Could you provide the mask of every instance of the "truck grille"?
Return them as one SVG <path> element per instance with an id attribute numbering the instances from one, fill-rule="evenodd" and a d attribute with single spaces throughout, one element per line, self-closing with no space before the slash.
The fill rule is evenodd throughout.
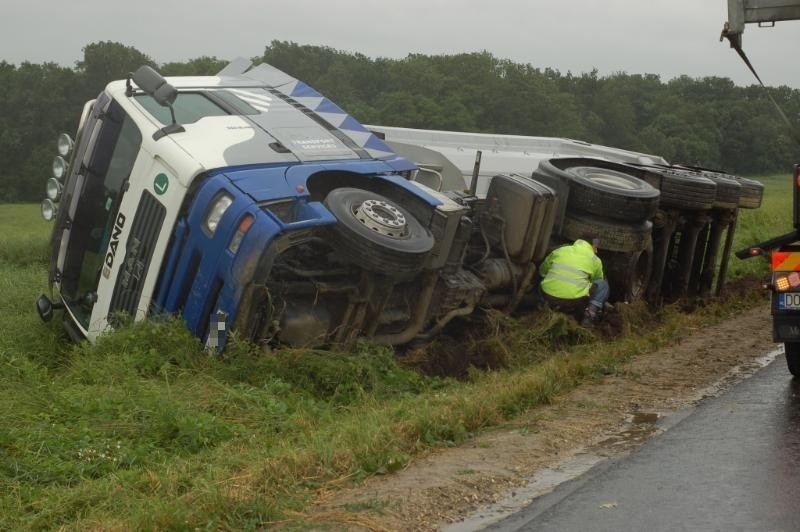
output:
<path id="1" fill-rule="evenodd" d="M 149 192 L 145 190 L 142 195 L 126 245 L 125 255 L 118 274 L 109 309 L 109 322 L 113 321 L 113 315 L 122 312 L 132 315 L 136 314 L 138 304 L 157 240 L 162 227 L 166 212 L 165 207 Z"/>

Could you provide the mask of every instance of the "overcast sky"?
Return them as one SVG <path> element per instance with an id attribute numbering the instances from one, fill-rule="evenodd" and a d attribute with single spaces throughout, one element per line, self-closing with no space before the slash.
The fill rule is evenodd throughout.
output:
<path id="1" fill-rule="evenodd" d="M 72 67 L 82 56 L 82 47 L 91 42 L 112 40 L 134 47 L 161 63 L 208 55 L 226 59 L 258 56 L 273 39 L 328 46 L 373 57 L 403 57 L 410 53 L 437 54 L 486 50 L 498 57 L 578 73 L 597 68 L 602 75 L 620 71 L 631 73 L 657 73 L 665 80 L 684 74 L 694 77 L 725 76 L 742 85 L 756 82 L 733 50 L 717 39 L 727 15 L 727 0 L 290 0 L 279 2 L 248 0 L 135 0 L 123 2 L 116 0 L 0 0 L 0 59 L 17 64 L 26 60 L 37 63 L 51 61 Z M 773 28 L 747 27 L 743 46 L 766 84 L 800 88 L 800 21 L 779 23 Z"/>

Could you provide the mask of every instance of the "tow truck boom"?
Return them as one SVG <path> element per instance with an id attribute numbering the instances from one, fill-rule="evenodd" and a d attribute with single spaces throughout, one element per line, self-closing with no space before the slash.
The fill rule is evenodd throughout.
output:
<path id="1" fill-rule="evenodd" d="M 800 0 L 728 0 L 728 19 L 722 31 L 721 38 L 728 38 L 732 47 L 741 47 L 742 34 L 745 28 L 745 24 L 752 23 L 771 26 L 777 21 L 794 20 L 800 19 Z"/>

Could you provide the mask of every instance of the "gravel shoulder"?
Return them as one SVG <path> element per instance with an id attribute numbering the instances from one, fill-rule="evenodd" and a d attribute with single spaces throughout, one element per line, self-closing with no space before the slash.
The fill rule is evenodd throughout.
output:
<path id="1" fill-rule="evenodd" d="M 502 500 L 512 498 L 534 475 L 591 449 L 592 453 L 607 456 L 627 452 L 660 430 L 654 422 L 688 406 L 761 368 L 760 358 L 779 347 L 771 341 L 771 324 L 768 305 L 762 304 L 733 318 L 710 327 L 692 331 L 678 344 L 653 352 L 640 355 L 622 366 L 617 373 L 598 382 L 587 383 L 557 398 L 551 405 L 531 410 L 506 426 L 480 434 L 463 446 L 433 451 L 412 461 L 404 470 L 391 475 L 372 477 L 361 485 L 321 494 L 314 508 L 306 517 L 308 521 L 340 525 L 349 529 L 390 530 L 435 530 L 464 519 Z"/>

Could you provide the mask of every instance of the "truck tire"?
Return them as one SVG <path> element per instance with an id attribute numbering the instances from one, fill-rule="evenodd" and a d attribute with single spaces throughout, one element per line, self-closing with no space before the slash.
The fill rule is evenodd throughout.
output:
<path id="1" fill-rule="evenodd" d="M 760 208 L 763 195 L 763 184 L 756 180 L 737 176 L 729 176 L 738 181 L 740 185 L 740 194 L 738 208 L 753 209 Z"/>
<path id="2" fill-rule="evenodd" d="M 633 223 L 627 223 L 610 221 L 583 214 L 568 213 L 565 217 L 561 236 L 569 240 L 596 238 L 600 240 L 600 248 L 605 250 L 629 253 L 635 253 L 652 247 L 651 235 L 652 231 L 652 222 L 648 221 Z"/>
<path id="3" fill-rule="evenodd" d="M 651 175 L 650 182 L 661 191 L 660 208 L 665 209 L 692 210 L 710 210 L 714 205 L 717 193 L 717 186 L 713 180 L 702 176 L 699 172 L 684 168 L 660 166 L 642 166 Z"/>
<path id="4" fill-rule="evenodd" d="M 786 359 L 789 372 L 796 378 L 800 378 L 800 343 L 796 342 L 786 342 L 784 345 Z"/>
<path id="5" fill-rule="evenodd" d="M 627 165 L 583 158 L 561 160 L 552 158 L 549 162 L 556 171 L 564 176 L 570 187 L 568 202 L 568 209 L 626 222 L 639 222 L 652 218 L 658 208 L 659 198 L 659 191 L 635 175 L 639 171 Z"/>
<path id="6" fill-rule="evenodd" d="M 600 254 L 603 261 L 604 272 L 609 281 L 612 299 L 616 301 L 633 302 L 644 298 L 650 278 L 653 262 L 653 254 L 650 248 L 631 253 L 606 252 Z"/>
<path id="7" fill-rule="evenodd" d="M 742 187 L 738 179 L 734 176 L 717 171 L 697 166 L 685 166 L 681 165 L 681 167 L 698 172 L 703 177 L 710 179 L 716 184 L 717 192 L 713 206 L 714 208 L 735 209 L 739 206 L 742 191 Z M 760 196 L 758 200 L 760 206 Z"/>
<path id="8" fill-rule="evenodd" d="M 344 187 L 332 190 L 324 200 L 324 204 L 338 220 L 337 224 L 329 227 L 331 241 L 336 252 L 347 262 L 358 265 L 369 271 L 390 274 L 402 274 L 420 271 L 434 244 L 434 239 L 430 232 L 424 227 L 405 209 L 381 195 L 361 189 Z"/>

